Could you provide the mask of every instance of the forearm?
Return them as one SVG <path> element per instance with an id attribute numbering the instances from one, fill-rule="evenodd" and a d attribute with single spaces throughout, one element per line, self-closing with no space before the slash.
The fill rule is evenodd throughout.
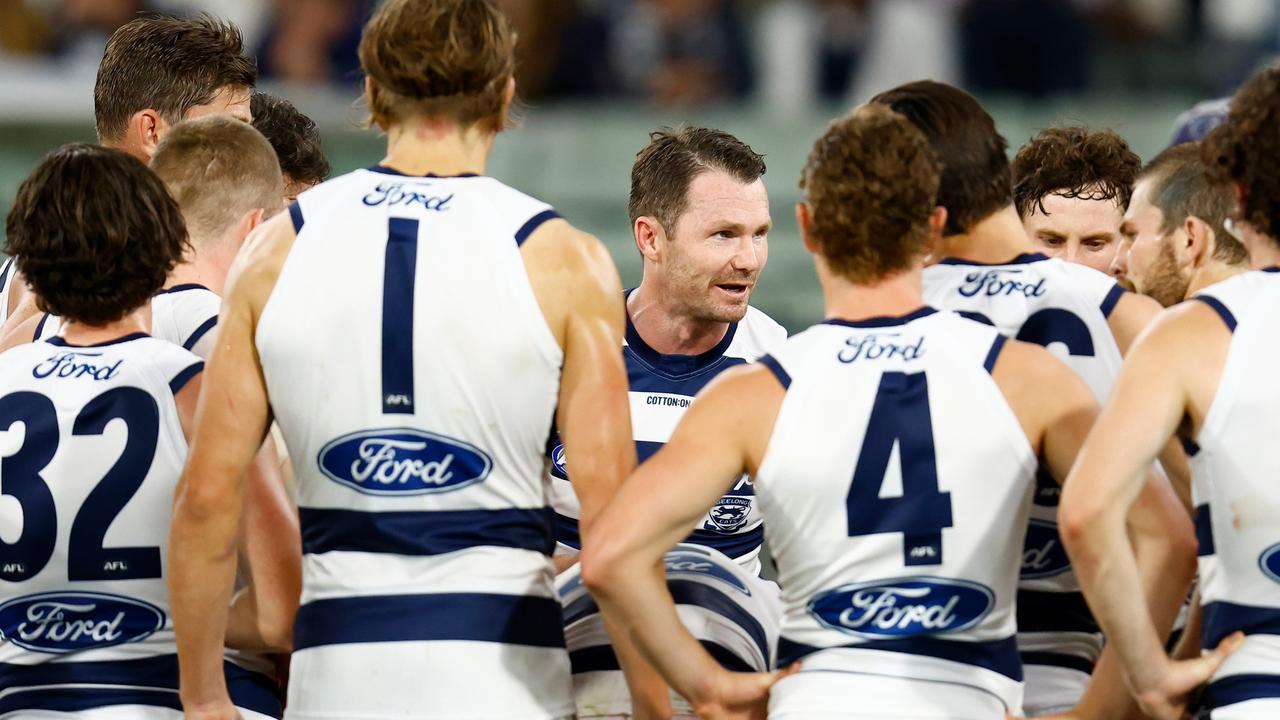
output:
<path id="1" fill-rule="evenodd" d="M 1202 640 L 1203 612 L 1198 588 L 1192 598 L 1183 632 L 1172 654 L 1174 660 L 1185 660 L 1200 657 L 1202 650 Z"/>
<path id="2" fill-rule="evenodd" d="M 265 622 L 260 613 L 261 606 L 253 587 L 246 587 L 235 593 L 228 612 L 224 645 L 229 648 L 259 652 L 286 653 L 291 649 L 288 635 L 279 631 L 273 623 Z"/>
<path id="3" fill-rule="evenodd" d="M 636 645 L 629 632 L 611 622 L 609 616 L 605 614 L 604 621 L 620 667 L 626 679 L 632 702 L 632 718 L 659 719 L 670 718 L 672 711 L 668 686 L 666 682 L 653 666 L 646 662 Z"/>

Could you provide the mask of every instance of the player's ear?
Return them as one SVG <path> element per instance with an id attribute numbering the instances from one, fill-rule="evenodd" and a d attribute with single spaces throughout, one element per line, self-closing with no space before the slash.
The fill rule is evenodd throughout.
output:
<path id="1" fill-rule="evenodd" d="M 1183 248 L 1187 262 L 1190 266 L 1196 267 L 1213 252 L 1213 230 L 1200 218 L 1190 215 L 1184 220 L 1183 229 L 1186 236 Z"/>
<path id="2" fill-rule="evenodd" d="M 136 155 L 141 155 L 148 163 L 168 125 L 155 110 L 148 108 L 135 112 L 130 118 L 125 132 L 124 149 Z"/>
<path id="3" fill-rule="evenodd" d="M 804 202 L 798 202 L 795 209 L 797 223 L 805 249 L 811 254 L 815 255 L 819 254 L 819 249 L 816 243 L 812 238 L 811 233 L 811 229 L 813 221 L 812 214 L 812 210 L 808 204 Z"/>
<path id="4" fill-rule="evenodd" d="M 656 219 L 648 216 L 639 216 L 633 224 L 633 235 L 636 246 L 642 257 L 647 260 L 656 261 L 661 258 L 661 243 L 666 240 L 665 232 Z"/>
<path id="5" fill-rule="evenodd" d="M 244 239 L 257 227 L 267 219 L 265 208 L 256 208 L 245 213 L 236 226 L 236 237 L 239 244 L 243 244 Z"/>

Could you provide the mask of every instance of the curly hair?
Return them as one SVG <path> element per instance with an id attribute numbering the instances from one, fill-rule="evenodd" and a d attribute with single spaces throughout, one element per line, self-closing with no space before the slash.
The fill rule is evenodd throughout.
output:
<path id="1" fill-rule="evenodd" d="M 76 142 L 51 151 L 20 186 L 6 222 L 6 254 L 13 256 L 41 310 L 74 321 L 97 327 L 115 321 L 141 306 L 163 286 L 167 276 L 189 248 L 182 214 L 158 177 L 140 161 L 122 151 Z"/>
<path id="2" fill-rule="evenodd" d="M 668 232 L 674 232 L 676 223 L 687 207 L 689 189 L 695 177 L 710 169 L 723 171 L 744 184 L 753 183 L 765 174 L 766 166 L 762 155 L 734 136 L 716 128 L 682 127 L 677 129 L 663 128 L 650 133 L 650 144 L 638 152 L 632 169 L 628 209 L 631 224 L 641 216 L 653 217 Z"/>
<path id="3" fill-rule="evenodd" d="M 1114 201 L 1122 211 L 1127 208 L 1134 184 L 1142 166 L 1140 158 L 1120 135 L 1109 129 L 1096 131 L 1083 127 L 1044 128 L 1018 151 L 1013 161 L 1015 205 L 1020 216 L 1025 218 L 1037 210 L 1045 214 L 1043 200 L 1050 195 L 1089 200 Z"/>
<path id="4" fill-rule="evenodd" d="M 1240 204 L 1241 219 L 1276 242 L 1280 242 L 1280 68 L 1273 67 L 1258 72 L 1241 87 L 1233 98 L 1227 122 L 1203 141 L 1204 157 L 1216 176 L 1229 182 L 1237 183 L 1241 191 Z"/>
<path id="5" fill-rule="evenodd" d="M 252 125 L 268 140 L 275 152 L 281 170 L 286 177 L 286 181 L 310 186 L 324 181 L 330 174 L 330 165 L 323 152 L 320 135 L 313 120 L 302 113 L 288 100 L 262 92 L 255 92 L 251 98 Z"/>
<path id="6" fill-rule="evenodd" d="M 940 184 L 941 168 L 927 139 L 910 121 L 882 104 L 871 103 L 834 122 L 812 148 L 800 181 L 813 219 L 808 233 L 833 271 L 856 283 L 869 283 L 909 269 L 919 259 L 928 237 L 928 220 L 934 208 Z"/>

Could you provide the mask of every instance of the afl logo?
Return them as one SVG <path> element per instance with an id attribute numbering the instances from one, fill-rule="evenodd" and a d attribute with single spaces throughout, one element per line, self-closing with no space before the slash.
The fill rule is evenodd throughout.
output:
<path id="1" fill-rule="evenodd" d="M 1261 570 L 1268 578 L 1275 582 L 1280 583 L 1280 542 L 1264 550 L 1259 559 L 1258 563 Z"/>
<path id="2" fill-rule="evenodd" d="M 1025 579 L 1035 579 L 1052 577 L 1070 570 L 1070 561 L 1066 553 L 1055 524 L 1045 521 L 1032 519 L 1025 538 L 1020 578 Z"/>
<path id="3" fill-rule="evenodd" d="M 808 612 L 824 626 L 854 635 L 869 637 L 904 637 L 920 635 L 935 635 L 961 631 L 973 627 L 988 615 L 994 603 L 994 593 L 988 588 L 977 583 L 936 577 L 912 577 L 842 586 L 816 595 L 808 604 Z"/>
<path id="4" fill-rule="evenodd" d="M 752 505 L 751 499 L 742 497 L 730 496 L 724 496 L 711 509 L 708 514 L 708 520 L 704 525 L 704 529 L 723 533 L 734 533 L 746 525 Z"/>
<path id="5" fill-rule="evenodd" d="M 33 652 L 61 654 L 140 641 L 162 629 L 166 623 L 165 614 L 158 608 L 144 601 L 102 593 L 82 592 L 54 592 L 16 598 L 0 606 L 0 638 Z"/>
<path id="6" fill-rule="evenodd" d="M 553 450 L 551 456 L 551 461 L 555 472 L 562 477 L 567 478 L 567 474 L 565 456 L 564 444 L 557 444 Z"/>
<path id="7" fill-rule="evenodd" d="M 408 428 L 361 431 L 340 437 L 323 446 L 318 456 L 319 467 L 326 476 L 361 493 L 372 495 L 419 495 L 454 491 L 485 480 L 492 467 L 492 460 L 485 452 L 467 443 L 432 433 Z"/>

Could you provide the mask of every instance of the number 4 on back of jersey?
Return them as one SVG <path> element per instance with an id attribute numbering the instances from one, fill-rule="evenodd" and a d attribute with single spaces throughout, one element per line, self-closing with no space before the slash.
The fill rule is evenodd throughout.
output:
<path id="1" fill-rule="evenodd" d="M 850 537 L 886 533 L 902 533 L 904 542 L 904 565 L 939 565 L 943 562 L 942 529 L 953 526 L 951 494 L 939 491 L 926 374 L 883 373 L 872 409 L 865 438 L 860 451 L 847 498 L 848 533 Z M 900 497 L 880 497 L 896 445 L 902 488 Z"/>

